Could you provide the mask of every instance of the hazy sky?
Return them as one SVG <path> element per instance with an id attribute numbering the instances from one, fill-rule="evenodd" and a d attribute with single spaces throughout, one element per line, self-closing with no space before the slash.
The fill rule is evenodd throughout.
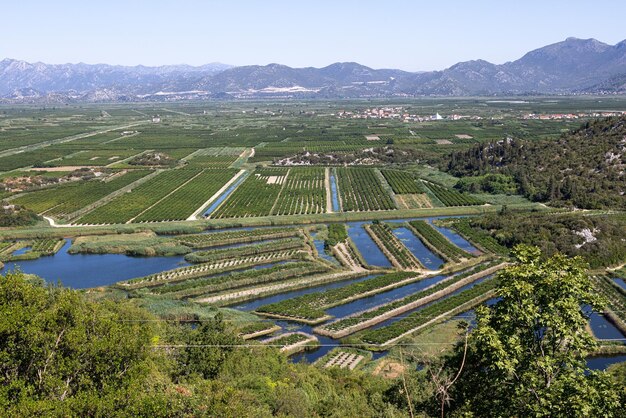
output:
<path id="1" fill-rule="evenodd" d="M 397 68 L 411 71 L 441 69 L 460 61 L 480 58 L 496 63 L 514 60 L 530 50 L 574 36 L 581 38 L 594 38 L 612 45 L 626 38 L 626 1 L 533 0 L 513 1 L 450 0 L 446 1 L 344 0 L 237 1 L 163 0 L 46 0 L 5 0 L 0 8 L 0 57 L 55 63 L 77 62 L 134 65 L 190 64 L 197 65 L 216 61 L 236 65 L 279 63 L 297 67 L 310 66 L 321 67 L 337 61 L 354 61 L 376 68 Z"/>

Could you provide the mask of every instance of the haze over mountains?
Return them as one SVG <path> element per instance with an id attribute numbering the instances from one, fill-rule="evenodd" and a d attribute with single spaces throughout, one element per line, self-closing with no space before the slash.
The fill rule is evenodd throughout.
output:
<path id="1" fill-rule="evenodd" d="M 414 73 L 392 69 L 372 69 L 356 63 L 337 63 L 321 68 L 294 68 L 277 64 L 234 67 L 218 63 L 196 67 L 184 65 L 152 67 L 75 64 L 52 65 L 7 59 L 0 61 L 0 97 L 3 102 L 127 101 L 138 100 L 176 100 L 206 98 L 331 98 L 441 96 L 470 96 L 493 95 L 626 93 L 626 40 L 614 45 L 609 45 L 593 39 L 568 38 L 564 41 L 531 51 L 516 61 L 498 65 L 482 60 L 461 62 L 441 71 Z"/>

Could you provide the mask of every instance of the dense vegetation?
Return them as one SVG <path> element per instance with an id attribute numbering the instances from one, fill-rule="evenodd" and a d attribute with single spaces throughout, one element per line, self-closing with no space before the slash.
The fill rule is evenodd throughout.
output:
<path id="1" fill-rule="evenodd" d="M 455 225 L 463 234 L 468 228 L 474 230 L 479 235 L 491 237 L 477 243 L 482 246 L 488 246 L 501 253 L 501 246 L 511 248 L 518 244 L 527 244 L 539 246 L 543 253 L 549 256 L 559 252 L 572 256 L 579 255 L 583 257 L 595 268 L 602 266 L 621 264 L 626 260 L 626 246 L 622 240 L 626 233 L 626 219 L 621 215 L 590 216 L 567 214 L 562 215 L 534 213 L 529 214 L 519 213 L 506 213 L 504 214 L 494 214 L 460 220 Z M 496 242 L 498 246 L 491 245 L 492 240 Z"/>
<path id="2" fill-rule="evenodd" d="M 27 282 L 20 274 L 12 274 L 0 280 L 0 383 L 0 406 L 6 416 L 140 416 L 163 417 L 205 414 L 212 416 L 369 416 L 402 416 L 399 410 L 385 399 L 384 394 L 390 387 L 390 383 L 368 375 L 338 370 L 327 371 L 304 365 L 287 364 L 286 357 L 269 347 L 235 348 L 243 342 L 218 318 L 204 322 L 195 329 L 154 321 L 154 317 L 128 303 L 90 302 L 75 291 L 45 287 Z"/>
<path id="3" fill-rule="evenodd" d="M 529 141 L 509 138 L 502 140 L 478 144 L 467 150 L 452 153 L 445 168 L 452 174 L 458 176 L 479 176 L 490 173 L 501 173 L 514 178 L 521 193 L 533 200 L 590 209 L 603 208 L 626 208 L 624 169 L 626 163 L 624 159 L 626 130 L 626 117 L 603 119 L 585 123 L 580 129 L 564 135 L 556 140 Z M 468 188 L 471 180 L 463 180 L 460 184 L 460 188 Z M 499 189 L 511 187 L 499 185 Z"/>
<path id="4" fill-rule="evenodd" d="M 0 227 L 10 227 L 32 225 L 38 222 L 40 219 L 38 215 L 29 209 L 17 205 L 9 204 L 5 202 L 0 202 L 2 206 L 0 209 Z"/>

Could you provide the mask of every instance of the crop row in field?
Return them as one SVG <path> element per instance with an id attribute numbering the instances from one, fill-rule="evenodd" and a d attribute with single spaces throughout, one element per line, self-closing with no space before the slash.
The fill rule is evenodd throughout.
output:
<path id="1" fill-rule="evenodd" d="M 198 156 L 194 155 L 193 157 L 187 160 L 186 168 L 227 168 L 233 164 L 237 160 L 237 156 L 212 156 L 206 155 Z"/>
<path id="2" fill-rule="evenodd" d="M 316 274 L 327 272 L 329 268 L 321 263 L 313 262 L 303 261 L 301 262 L 291 262 L 274 266 L 264 269 L 251 269 L 233 272 L 225 275 L 214 275 L 156 287 L 150 289 L 151 293 L 166 294 L 170 297 L 177 299 L 195 297 L 205 295 L 214 294 L 218 292 L 262 284 L 281 282 L 291 279 L 309 277 Z"/>
<path id="3" fill-rule="evenodd" d="M 103 149 L 99 150 L 86 150 L 77 152 L 49 162 L 46 165 L 58 167 L 63 166 L 105 166 L 127 158 L 139 153 L 141 151 L 129 149 L 126 150 L 122 149 L 108 150 L 110 149 Z"/>
<path id="4" fill-rule="evenodd" d="M 133 221 L 138 222 L 165 221 L 170 220 L 183 220 L 188 218 L 192 214 L 230 180 L 235 175 L 237 171 L 233 169 L 205 169 L 196 177 L 179 189 L 175 191 L 157 204 L 143 213 Z"/>
<path id="5" fill-rule="evenodd" d="M 408 270 L 415 270 L 423 267 L 419 261 L 411 252 L 393 233 L 389 225 L 385 223 L 373 223 L 373 224 L 365 226 L 365 229 L 375 242 L 390 260 L 397 268 Z"/>
<path id="6" fill-rule="evenodd" d="M 273 210 L 271 214 L 278 215 L 315 214 L 327 212 L 326 211 L 325 168 L 291 168 L 288 175 L 285 185 L 282 190 Z"/>
<path id="7" fill-rule="evenodd" d="M 133 170 L 121 175 L 115 175 L 111 178 L 105 181 L 98 179 L 65 183 L 58 186 L 41 190 L 31 192 L 14 199 L 13 203 L 24 206 L 38 213 L 45 213 L 51 216 L 57 216 L 61 217 L 79 210 L 128 185 L 142 178 L 151 172 L 147 170 Z"/>
<path id="8" fill-rule="evenodd" d="M 395 204 L 390 196 L 385 190 L 373 169 L 367 168 L 337 168 L 339 190 L 343 211 L 364 211 L 387 210 L 396 209 Z"/>
<path id="9" fill-rule="evenodd" d="M 509 249 L 501 245 L 492 237 L 483 231 L 472 227 L 468 219 L 456 219 L 451 225 L 452 228 L 466 239 L 473 243 L 480 249 L 495 254 L 507 256 L 509 255 Z"/>
<path id="10" fill-rule="evenodd" d="M 76 223 L 81 224 L 101 224 L 124 223 L 138 216 L 145 210 L 194 177 L 198 175 L 201 171 L 191 170 L 169 170 L 161 173 L 153 178 L 138 186 L 130 192 L 117 197 L 104 205 L 97 208 L 77 220 Z"/>
<path id="11" fill-rule="evenodd" d="M 485 275 L 492 273 L 499 264 L 499 260 L 495 262 L 482 264 L 445 279 L 421 291 L 365 311 L 359 312 L 351 316 L 343 318 L 320 327 L 318 330 L 325 334 L 327 333 L 332 334 L 348 328 L 356 328 L 351 332 L 355 332 L 360 324 L 368 324 L 367 327 L 372 326 L 377 323 L 376 319 L 380 318 L 381 321 L 401 314 L 410 309 L 416 308 L 426 303 L 430 303 L 453 292 L 462 286 L 479 279 Z M 414 303 L 422 301 L 419 305 Z M 342 336 L 347 335 L 345 332 Z"/>
<path id="12" fill-rule="evenodd" d="M 365 331 L 359 336 L 362 341 L 369 344 L 384 344 L 432 321 L 439 317 L 451 312 L 463 305 L 471 301 L 482 297 L 489 294 L 496 287 L 497 281 L 494 279 L 488 279 L 456 295 L 448 297 L 436 303 L 427 306 L 389 325 L 375 329 Z"/>
<path id="13" fill-rule="evenodd" d="M 222 218 L 234 218 L 256 216 L 265 216 L 270 215 L 273 207 L 287 177 L 288 170 L 283 168 L 265 168 L 255 170 L 227 199 L 210 217 L 215 219 Z"/>
<path id="14" fill-rule="evenodd" d="M 451 261 L 458 262 L 465 258 L 466 259 L 474 256 L 464 251 L 455 245 L 439 232 L 425 221 L 421 220 L 416 220 L 408 223 L 414 234 L 426 245 L 432 250 L 447 260 Z"/>
<path id="15" fill-rule="evenodd" d="M 214 232 L 203 234 L 195 234 L 179 236 L 174 239 L 184 245 L 194 248 L 208 248 L 225 245 L 240 243 L 245 243 L 273 239 L 301 236 L 302 234 L 300 230 L 296 228 L 282 227 L 276 227 L 272 228 L 242 229 L 232 231 Z"/>
<path id="16" fill-rule="evenodd" d="M 392 189 L 395 194 L 414 194 L 425 193 L 420 181 L 412 174 L 402 171 L 394 170 L 381 170 L 381 172 Z"/>
<path id="17" fill-rule="evenodd" d="M 417 280 L 419 276 L 405 272 L 396 272 L 378 276 L 362 281 L 354 283 L 341 287 L 312 293 L 275 303 L 262 306 L 256 309 L 258 313 L 288 317 L 296 320 L 313 321 L 318 321 L 327 317 L 324 309 L 387 290 L 390 288 L 406 284 L 413 278 Z"/>
<path id="18" fill-rule="evenodd" d="M 485 203 L 469 194 L 462 193 L 431 182 L 423 182 L 445 206 L 466 206 L 481 205 Z"/>
<path id="19" fill-rule="evenodd" d="M 214 263 L 206 263 L 169 270 L 164 271 L 147 276 L 133 279 L 123 282 L 118 283 L 120 287 L 127 289 L 134 289 L 157 286 L 168 283 L 173 283 L 195 278 L 217 274 L 230 270 L 243 269 L 259 265 L 273 263 L 288 260 L 294 260 L 302 258 L 302 253 L 297 250 L 284 250 L 262 254 L 242 257 L 225 261 L 221 260 Z"/>
<path id="20" fill-rule="evenodd" d="M 188 262 L 197 263 L 216 262 L 216 261 L 252 255 L 281 250 L 299 248 L 303 248 L 304 244 L 303 240 L 299 238 L 286 238 L 259 244 L 246 245 L 234 248 L 225 248 L 206 251 L 195 252 L 188 254 L 185 258 Z"/>

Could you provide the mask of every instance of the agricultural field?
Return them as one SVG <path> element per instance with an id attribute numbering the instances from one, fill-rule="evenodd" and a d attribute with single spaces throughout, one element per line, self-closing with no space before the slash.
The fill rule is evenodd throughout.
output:
<path id="1" fill-rule="evenodd" d="M 287 179 L 289 173 L 289 169 L 279 168 L 262 168 L 254 171 L 229 197 L 211 216 L 212 219 L 263 216 L 270 215 Z"/>
<path id="2" fill-rule="evenodd" d="M 65 183 L 45 189 L 30 192 L 12 199 L 12 203 L 24 206 L 36 212 L 64 220 L 73 213 L 143 178 L 151 173 L 147 170 L 132 170 L 117 173 L 103 180 L 97 179 Z"/>
<path id="3" fill-rule="evenodd" d="M 392 189 L 395 194 L 417 194 L 424 193 L 424 189 L 420 181 L 410 173 L 394 170 L 381 170 L 381 172 Z"/>
<path id="4" fill-rule="evenodd" d="M 372 238 L 383 252 L 397 268 L 404 270 L 419 270 L 423 268 L 420 262 L 411 252 L 393 233 L 389 225 L 385 223 L 374 223 L 365 227 Z"/>
<path id="5" fill-rule="evenodd" d="M 410 228 L 418 237 L 426 245 L 432 250 L 448 261 L 459 262 L 463 259 L 471 258 L 473 255 L 469 254 L 450 242 L 450 241 L 435 229 L 426 221 L 420 220 L 410 221 L 408 224 Z"/>
<path id="6" fill-rule="evenodd" d="M 391 210 L 396 208 L 391 196 L 386 192 L 373 169 L 365 168 L 338 168 L 337 171 L 340 196 L 343 211 L 366 211 Z"/>
<path id="7" fill-rule="evenodd" d="M 325 168 L 290 168 L 285 185 L 272 211 L 273 215 L 290 215 L 309 214 L 326 213 L 326 205 Z"/>
<path id="8" fill-rule="evenodd" d="M 194 212 L 200 208 L 238 172 L 233 169 L 205 169 L 187 183 L 170 194 L 153 206 L 135 218 L 134 222 L 153 222 L 173 220 L 184 220 L 190 217 Z"/>
<path id="9" fill-rule="evenodd" d="M 176 190 L 189 182 L 196 177 L 202 174 L 202 170 L 171 170 L 162 172 L 128 192 L 97 208 L 76 220 L 75 223 L 80 224 L 102 224 L 125 223 L 134 219 L 146 211 Z"/>

